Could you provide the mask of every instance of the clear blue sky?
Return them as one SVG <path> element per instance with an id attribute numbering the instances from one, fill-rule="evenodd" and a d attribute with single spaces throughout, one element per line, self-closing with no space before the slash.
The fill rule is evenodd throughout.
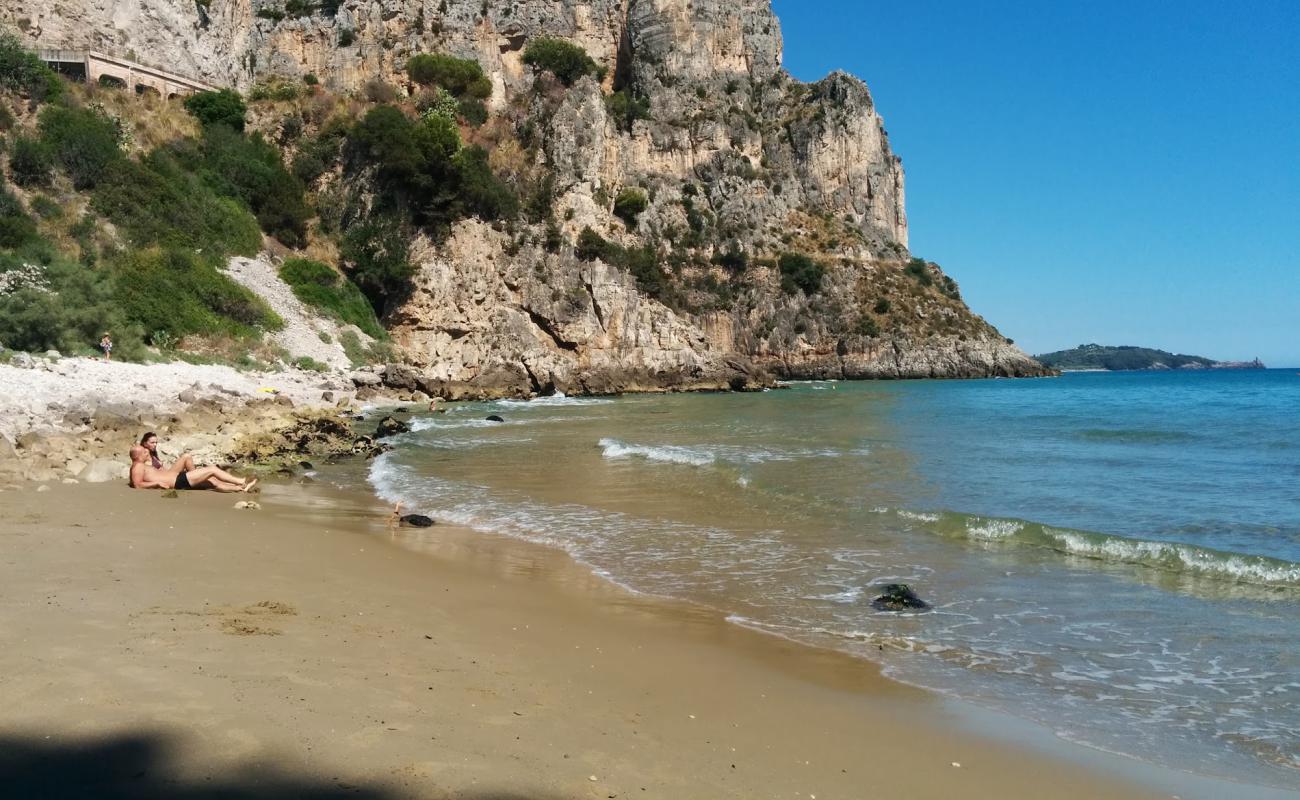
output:
<path id="1" fill-rule="evenodd" d="M 1300 367 L 1300 0 L 1031 2 L 947 0 L 773 0 L 785 34 L 785 67 L 802 80 L 816 80 L 838 68 L 865 79 L 905 168 L 912 252 L 941 264 L 959 283 L 970 305 L 1031 353 L 1091 343 L 1144 345 L 1224 359 L 1260 357 L 1271 366 Z"/>

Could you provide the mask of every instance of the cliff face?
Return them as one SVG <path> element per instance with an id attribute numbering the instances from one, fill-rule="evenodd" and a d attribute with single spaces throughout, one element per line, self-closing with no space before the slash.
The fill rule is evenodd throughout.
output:
<path id="1" fill-rule="evenodd" d="M 396 339 L 430 383 L 449 392 L 609 391 L 628 388 L 725 386 L 743 380 L 750 362 L 785 377 L 921 377 L 1043 374 L 1045 370 L 964 306 L 955 284 L 934 266 L 909 260 L 903 171 L 865 84 L 840 72 L 814 84 L 797 83 L 781 70 L 781 30 L 767 0 L 515 0 L 345 0 L 333 13 L 269 19 L 285 12 L 283 0 L 119 0 L 55 0 L 34 10 L 0 10 L 0 19 L 43 47 L 98 48 L 217 82 L 247 87 L 269 75 L 315 76 L 337 90 L 352 90 L 375 78 L 409 89 L 401 72 L 409 55 L 441 51 L 478 60 L 494 84 L 488 105 L 498 119 L 535 130 L 535 144 L 522 151 L 526 169 L 546 171 L 553 179 L 554 215 L 566 245 L 544 248 L 541 224 L 506 233 L 473 221 L 460 223 L 442 244 L 420 239 L 412 251 L 420 269 L 411 298 L 389 318 Z M 664 257 L 671 292 L 652 300 L 628 273 L 597 260 L 579 260 L 572 247 L 586 227 L 621 247 L 649 246 Z M 538 77 L 522 60 L 527 43 L 542 34 L 577 42 L 606 70 L 603 82 L 587 76 L 568 89 Z M 776 265 L 780 253 L 810 255 L 825 268 L 819 290 L 792 289 Z M 614 197 L 629 187 L 645 193 L 649 207 L 629 224 L 613 215 Z M 646 104 L 648 115 L 615 117 L 607 101 L 615 90 Z"/>

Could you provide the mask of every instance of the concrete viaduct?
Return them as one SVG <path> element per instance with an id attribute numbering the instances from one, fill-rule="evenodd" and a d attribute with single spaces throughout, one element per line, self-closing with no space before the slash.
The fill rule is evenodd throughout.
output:
<path id="1" fill-rule="evenodd" d="M 166 71 L 95 51 L 41 50 L 38 56 L 53 69 L 61 74 L 84 79 L 88 83 L 115 83 L 138 94 L 150 92 L 165 98 L 183 96 L 202 91 L 216 90 L 215 86 Z"/>

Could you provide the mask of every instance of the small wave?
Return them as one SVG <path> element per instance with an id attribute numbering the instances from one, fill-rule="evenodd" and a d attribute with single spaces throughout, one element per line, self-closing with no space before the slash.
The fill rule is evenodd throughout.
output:
<path id="1" fill-rule="evenodd" d="M 528 400 L 504 400 L 496 401 L 495 405 L 506 408 L 547 407 L 585 406 L 612 404 L 614 400 L 606 398 L 584 397 L 570 397 L 560 392 L 554 395 L 538 397 Z"/>
<path id="2" fill-rule="evenodd" d="M 905 510 L 898 510 L 896 513 L 897 516 L 904 519 L 926 523 L 933 523 L 938 522 L 941 518 L 940 514 L 921 512 L 916 512 Z"/>
<path id="3" fill-rule="evenodd" d="M 985 542 L 995 542 L 1046 549 L 1065 555 L 1110 563 L 1133 565 L 1198 578 L 1275 588 L 1300 589 L 1300 564 L 1270 557 L 1237 553 L 1175 542 L 1140 539 L 1047 526 L 1029 521 L 948 513 L 922 513 L 900 510 L 893 513 L 904 519 L 921 522 L 926 530 L 946 537 Z"/>
<path id="4" fill-rule="evenodd" d="M 1077 432 L 1076 437 L 1091 441 L 1143 444 L 1173 443 L 1190 441 L 1196 438 L 1193 434 L 1182 431 L 1133 429 L 1088 429 Z"/>
<path id="5" fill-rule="evenodd" d="M 612 459 L 639 457 L 648 460 L 696 466 L 706 466 L 715 462 L 714 454 L 698 448 L 665 445 L 655 446 L 648 446 L 629 444 L 603 437 L 598 443 L 602 450 L 604 457 Z"/>

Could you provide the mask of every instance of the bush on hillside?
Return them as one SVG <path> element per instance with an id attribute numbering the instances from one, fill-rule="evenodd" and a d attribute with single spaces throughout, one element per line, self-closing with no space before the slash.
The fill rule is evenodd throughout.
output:
<path id="1" fill-rule="evenodd" d="M 129 253 L 116 263 L 118 301 L 130 320 L 141 325 L 144 330 L 163 331 L 177 339 L 194 334 L 246 337 L 256 335 L 258 330 L 275 330 L 283 327 L 283 321 L 256 295 L 217 270 L 211 262 L 187 250 L 150 248 Z"/>
<path id="2" fill-rule="evenodd" d="M 343 259 L 348 265 L 348 275 L 369 301 L 378 316 L 382 318 L 387 312 L 389 307 L 409 291 L 409 282 L 415 270 L 408 260 L 408 238 L 400 222 L 392 218 L 378 217 L 353 225 L 344 236 L 341 250 Z"/>
<path id="3" fill-rule="evenodd" d="M 280 267 L 279 276 L 291 286 L 296 296 L 306 304 L 320 310 L 344 323 L 355 325 L 370 337 L 383 340 L 387 335 L 378 322 L 373 308 L 367 299 L 353 283 L 326 264 L 306 259 L 289 259 Z"/>
<path id="4" fill-rule="evenodd" d="M 613 213 L 625 222 L 629 228 L 635 227 L 638 216 L 648 208 L 648 199 L 646 193 L 640 189 L 629 187 L 620 191 L 614 203 Z"/>
<path id="5" fill-rule="evenodd" d="M 461 150 L 453 159 L 459 185 L 457 210 L 456 217 L 475 216 L 485 220 L 507 219 L 515 216 L 519 209 L 519 200 L 515 193 L 490 170 L 488 152 L 483 148 L 476 145 Z"/>
<path id="6" fill-rule="evenodd" d="M 491 95 L 492 86 L 479 63 L 471 59 L 462 59 L 443 54 L 429 54 L 425 53 L 413 56 L 407 61 L 406 70 L 409 77 L 416 83 L 425 86 L 435 85 L 444 89 L 457 98 L 466 97 L 485 99 Z"/>
<path id="7" fill-rule="evenodd" d="M 19 136 L 13 140 L 9 155 L 9 164 L 14 182 L 21 186 L 27 187 L 48 185 L 53 167 L 52 149 L 42 140 L 27 136 Z"/>
<path id="8" fill-rule="evenodd" d="M 933 283 L 933 278 L 928 264 L 925 260 L 918 258 L 912 258 L 904 268 L 904 272 L 912 277 L 921 285 L 925 287 L 930 287 Z"/>
<path id="9" fill-rule="evenodd" d="M 114 355 L 128 360 L 138 358 L 143 354 L 142 334 L 138 326 L 130 324 L 125 313 L 116 301 L 112 276 L 103 270 L 92 270 L 62 259 L 43 259 L 11 253 L 0 254 L 0 314 L 0 341 L 9 349 L 38 352 L 54 348 L 64 353 L 89 352 L 105 332 L 111 333 L 115 344 Z"/>
<path id="10" fill-rule="evenodd" d="M 35 223 L 8 187 L 0 183 L 0 249 L 14 250 L 26 247 L 39 239 L 37 228 Z"/>
<path id="11" fill-rule="evenodd" d="M 518 197 L 490 170 L 486 151 L 479 147 L 462 148 L 455 122 L 436 114 L 417 120 L 410 119 L 394 106 L 380 106 L 370 111 L 351 131 L 348 142 L 349 159 L 354 166 L 373 167 L 377 210 L 394 214 L 408 215 L 415 224 L 427 227 L 437 235 L 443 235 L 456 220 L 473 214 L 488 220 L 514 217 L 518 209 Z M 377 297 L 363 287 L 373 302 Z"/>
<path id="12" fill-rule="evenodd" d="M 801 291 L 806 295 L 811 295 L 819 291 L 825 271 L 824 267 L 806 255 L 794 253 L 783 253 L 778 260 L 778 265 L 782 281 L 782 289 L 789 294 L 793 294 L 797 291 Z"/>
<path id="13" fill-rule="evenodd" d="M 218 258 L 231 254 L 254 255 L 261 247 L 261 237 L 256 220 L 238 201 L 220 196 L 196 175 L 188 171 L 166 150 L 157 150 L 138 161 L 123 158 L 111 165 L 94 191 L 92 202 L 94 208 L 117 226 L 134 245 L 141 247 L 157 245 L 198 250 L 207 257 Z"/>
<path id="14" fill-rule="evenodd" d="M 41 140 L 49 149 L 53 157 L 70 178 L 77 189 L 93 188 L 111 164 L 124 159 L 120 144 L 120 132 L 117 123 L 105 115 L 92 109 L 50 106 L 41 113 L 38 126 Z"/>
<path id="15" fill-rule="evenodd" d="M 187 143 L 176 148 L 178 157 L 190 171 L 200 174 L 204 181 L 219 194 L 241 200 L 253 211 L 262 229 L 290 247 L 299 247 L 306 238 L 306 225 L 311 213 L 304 198 L 304 185 L 285 169 L 279 150 L 265 141 L 259 132 L 248 137 L 223 125 L 206 128 L 200 141 Z"/>
<path id="16" fill-rule="evenodd" d="M 222 90 L 199 92 L 188 96 L 184 101 L 184 107 L 204 126 L 219 124 L 224 124 L 238 131 L 243 131 L 247 108 L 243 99 L 237 92 L 229 89 Z"/>
<path id="17" fill-rule="evenodd" d="M 540 37 L 529 43 L 523 57 L 524 63 L 539 70 L 552 72 L 565 86 L 571 86 L 584 75 L 600 76 L 604 72 L 582 47 L 563 39 L 552 37 Z"/>
<path id="18" fill-rule="evenodd" d="M 348 139 L 348 148 L 353 157 L 376 168 L 376 180 L 383 200 L 401 207 L 417 204 L 445 179 L 450 170 L 452 156 L 461 148 L 459 134 L 453 123 L 436 116 L 418 121 L 409 120 L 397 107 L 383 105 L 373 109 L 353 127 Z"/>
<path id="19" fill-rule="evenodd" d="M 626 248 L 616 243 L 607 241 L 590 227 L 585 227 L 579 237 L 575 253 L 580 260 L 588 261 L 599 260 L 629 272 L 636 280 L 638 288 L 647 295 L 667 303 L 674 299 L 674 293 L 663 271 L 653 248 L 649 246 L 638 248 Z"/>
<path id="20" fill-rule="evenodd" d="M 0 87 L 20 93 L 39 103 L 56 99 L 64 92 L 63 83 L 53 71 L 34 54 L 28 51 L 11 32 L 0 30 Z"/>
<path id="21" fill-rule="evenodd" d="M 619 128 L 630 132 L 637 120 L 648 119 L 650 115 L 650 106 L 648 98 L 635 95 L 624 88 L 608 96 L 605 100 L 607 112 Z"/>

